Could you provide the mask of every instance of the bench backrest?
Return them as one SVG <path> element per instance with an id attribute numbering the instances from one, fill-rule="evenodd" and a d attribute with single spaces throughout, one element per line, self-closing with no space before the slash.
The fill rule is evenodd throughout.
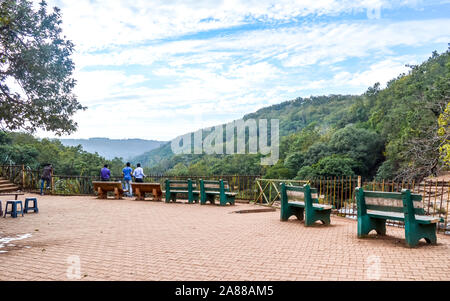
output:
<path id="1" fill-rule="evenodd" d="M 281 183 L 281 207 L 283 211 L 290 201 L 304 202 L 305 206 L 309 210 L 308 208 L 312 208 L 313 203 L 318 203 L 318 194 L 316 188 L 312 188 L 307 184 L 302 186 L 298 186 L 286 185 L 285 183 Z"/>
<path id="2" fill-rule="evenodd" d="M 186 190 L 186 192 L 189 188 L 189 182 L 191 182 L 192 188 L 192 189 L 196 189 L 197 187 L 197 186 L 196 182 L 193 182 L 189 180 L 166 180 L 166 187 L 168 186 L 170 190 Z"/>
<path id="3" fill-rule="evenodd" d="M 305 186 L 296 186 L 286 185 L 286 192 L 288 200 L 289 201 L 300 201 L 304 202 L 305 200 L 305 193 L 306 187 L 304 187 L 308 184 L 303 185 Z M 310 188 L 311 197 L 312 199 L 318 201 L 318 196 L 317 189 L 315 188 Z"/>
<path id="4" fill-rule="evenodd" d="M 403 199 L 404 197 L 409 197 L 412 203 L 412 208 L 416 214 L 422 215 L 425 214 L 422 201 L 422 196 L 418 194 L 411 194 L 409 190 L 404 190 L 404 193 L 392 192 L 365 191 L 361 188 L 356 188 L 356 192 L 355 194 L 360 208 L 364 210 L 371 210 L 393 212 L 405 212 Z M 408 192 L 406 196 L 405 192 Z"/>
<path id="5" fill-rule="evenodd" d="M 223 185 L 225 193 L 230 191 L 230 187 L 229 186 L 228 181 L 220 180 L 217 181 L 213 180 L 199 180 L 203 183 L 202 186 L 205 192 L 206 191 L 215 191 L 219 192 L 220 190 L 221 181 L 223 181 Z"/>

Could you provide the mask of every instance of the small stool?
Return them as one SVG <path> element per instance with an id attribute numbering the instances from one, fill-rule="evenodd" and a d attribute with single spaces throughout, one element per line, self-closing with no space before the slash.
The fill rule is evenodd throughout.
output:
<path id="1" fill-rule="evenodd" d="M 37 203 L 37 199 L 35 198 L 26 198 L 25 200 L 25 204 L 24 213 L 27 213 L 32 210 L 33 212 L 37 213 L 39 212 Z M 33 206 L 31 207 L 29 206 L 29 202 L 33 202 Z"/>
<path id="2" fill-rule="evenodd" d="M 19 201 L 15 200 L 13 201 L 7 201 L 5 208 L 4 218 L 5 218 L 7 214 L 11 214 L 12 217 L 15 218 L 17 217 L 17 214 L 22 214 L 23 217 L 24 213 L 22 201 Z M 12 210 L 8 211 L 8 205 L 11 204 L 11 209 Z M 17 205 L 20 204 L 20 210 L 18 210 Z"/>

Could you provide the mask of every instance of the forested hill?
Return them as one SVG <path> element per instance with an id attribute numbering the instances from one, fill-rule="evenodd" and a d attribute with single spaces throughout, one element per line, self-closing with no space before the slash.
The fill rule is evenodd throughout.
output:
<path id="1" fill-rule="evenodd" d="M 158 147 L 165 143 L 160 141 L 139 139 L 119 139 L 97 138 L 91 138 L 87 139 L 60 139 L 61 143 L 66 146 L 74 146 L 81 145 L 84 150 L 91 153 L 95 153 L 96 152 L 107 159 L 112 159 L 116 157 L 126 160 Z"/>
<path id="2" fill-rule="evenodd" d="M 440 153 L 448 140 L 442 136 L 448 126 L 445 121 L 439 130 L 438 117 L 444 118 L 449 114 L 443 114 L 450 100 L 450 54 L 448 50 L 441 54 L 434 52 L 428 60 L 417 66 L 412 66 L 408 74 L 402 74 L 388 83 L 386 88 L 382 89 L 376 84 L 361 95 L 334 95 L 299 98 L 261 109 L 254 113 L 245 115 L 244 118 L 266 119 L 275 118 L 280 120 L 281 145 L 280 150 L 281 159 L 276 165 L 268 168 L 261 166 L 257 155 L 237 155 L 229 156 L 193 155 L 173 156 L 168 143 L 135 159 L 143 163 L 149 163 L 154 172 L 167 172 L 179 175 L 241 173 L 261 173 L 270 178 L 303 178 L 333 176 L 351 176 L 358 175 L 388 179 L 398 178 L 407 179 L 419 179 L 429 175 L 436 174 L 445 166 L 444 154 Z"/>
<path id="3" fill-rule="evenodd" d="M 299 131 L 306 127 L 310 124 L 315 122 L 319 124 L 321 128 L 330 128 L 344 118 L 348 112 L 348 108 L 360 98 L 360 96 L 344 95 L 331 95 L 327 96 L 312 96 L 308 98 L 299 98 L 263 108 L 253 113 L 248 114 L 243 117 L 244 120 L 251 119 L 280 119 L 280 136 L 285 136 Z"/>

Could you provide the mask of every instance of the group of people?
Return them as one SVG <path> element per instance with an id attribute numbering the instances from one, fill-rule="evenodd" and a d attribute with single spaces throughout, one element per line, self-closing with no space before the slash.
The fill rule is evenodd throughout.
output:
<path id="1" fill-rule="evenodd" d="M 124 190 L 128 190 L 128 196 L 132 196 L 132 186 L 131 188 L 132 177 L 134 177 L 136 183 L 137 182 L 143 182 L 145 175 L 140 163 L 139 162 L 133 172 L 130 162 L 127 162 L 125 167 L 123 168 L 122 172 L 124 184 Z M 111 175 L 111 173 L 109 169 L 107 164 L 106 163 L 102 169 L 101 168 L 100 176 L 102 181 L 110 181 Z"/>
<path id="2" fill-rule="evenodd" d="M 135 182 L 143 182 L 146 176 L 140 163 L 138 163 L 136 169 L 132 170 L 130 162 L 127 162 L 125 167 L 123 168 L 122 172 L 124 183 L 124 189 L 128 191 L 128 195 L 132 197 L 132 191 L 131 184 L 133 176 Z M 43 195 L 44 191 L 44 185 L 48 190 L 50 187 L 53 170 L 52 164 L 46 164 L 43 170 L 41 177 L 41 181 L 40 194 Z M 111 173 L 109 169 L 107 164 L 106 163 L 100 172 L 100 177 L 102 181 L 110 181 Z"/>

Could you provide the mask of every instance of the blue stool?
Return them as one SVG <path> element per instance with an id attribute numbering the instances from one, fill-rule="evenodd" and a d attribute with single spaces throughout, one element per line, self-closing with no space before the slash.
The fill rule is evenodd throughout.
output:
<path id="1" fill-rule="evenodd" d="M 27 213 L 32 210 L 33 212 L 37 213 L 39 212 L 37 203 L 37 199 L 35 198 L 26 198 L 25 200 L 25 204 L 24 213 Z M 31 207 L 29 206 L 29 202 L 33 201 L 33 206 Z"/>
<path id="2" fill-rule="evenodd" d="M 11 214 L 12 217 L 15 218 L 17 217 L 17 214 L 22 214 L 23 217 L 24 213 L 22 201 L 19 201 L 15 200 L 13 201 L 7 201 L 5 208 L 4 218 L 5 218 L 7 214 Z M 11 204 L 11 209 L 12 210 L 8 211 L 8 205 Z M 20 210 L 18 210 L 17 205 L 20 204 Z"/>

